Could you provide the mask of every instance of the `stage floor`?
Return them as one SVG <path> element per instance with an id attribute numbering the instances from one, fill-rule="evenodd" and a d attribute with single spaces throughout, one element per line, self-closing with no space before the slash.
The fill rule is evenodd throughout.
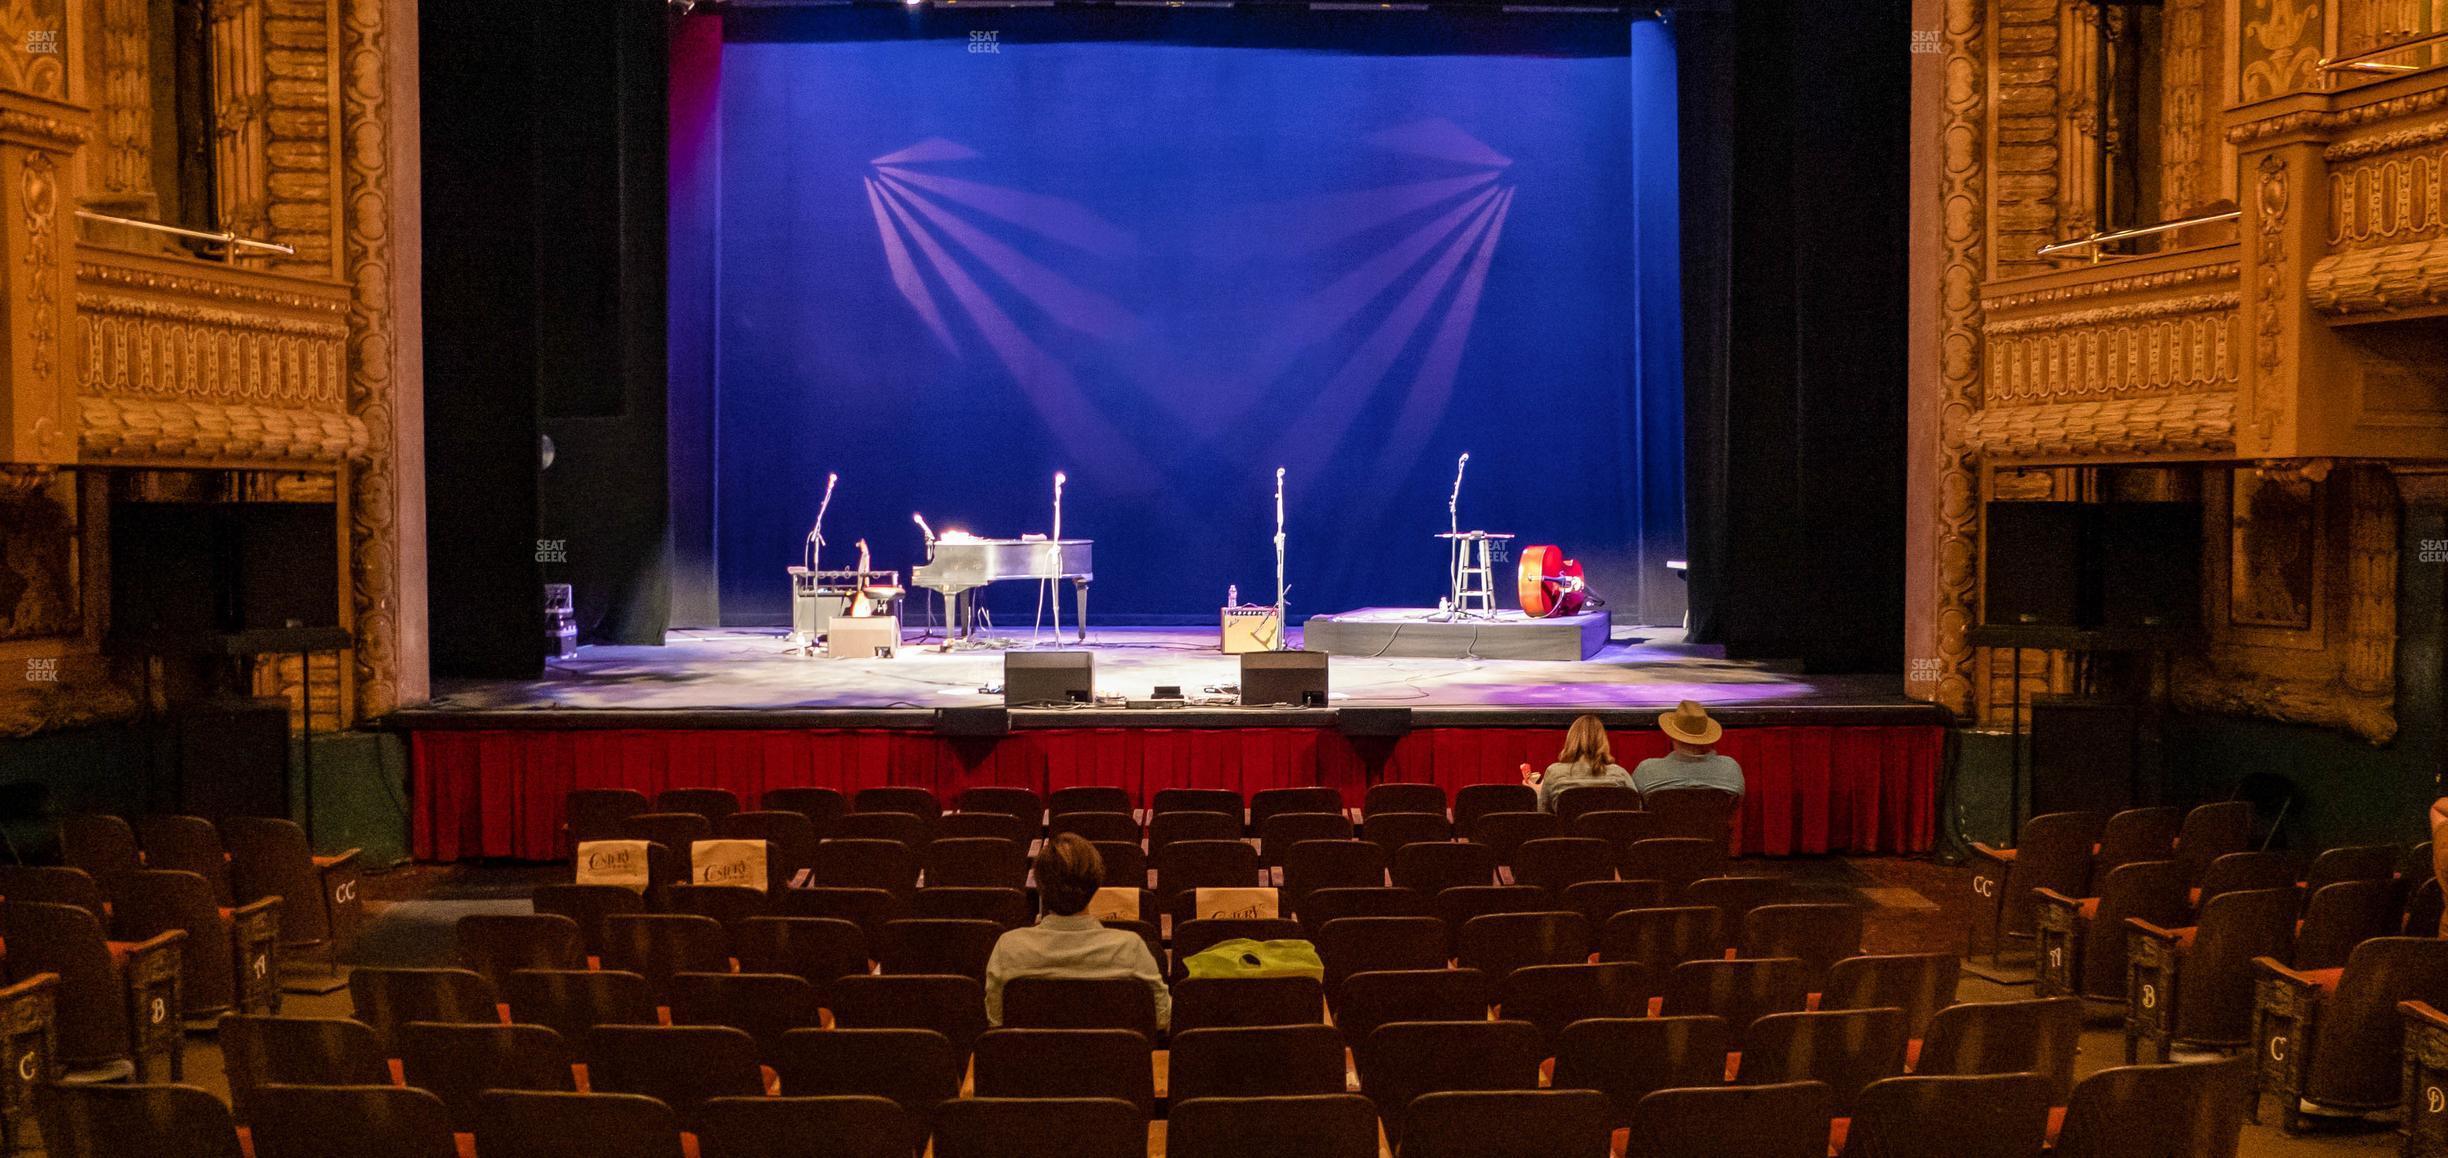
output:
<path id="1" fill-rule="evenodd" d="M 594 645 L 549 664 L 545 677 L 530 681 L 439 681 L 432 704 L 402 713 L 417 726 L 500 726 L 524 715 L 681 713 L 702 727 L 714 716 L 758 717 L 853 713 L 902 718 L 939 708 L 999 704 L 999 697 L 980 690 L 1002 682 L 1001 650 L 939 652 L 909 644 L 890 660 L 811 658 L 794 654 L 777 628 L 674 631 L 663 647 Z M 1598 656 L 1581 662 L 1340 656 L 1332 659 L 1330 707 L 1410 707 L 1432 717 L 1419 722 L 1469 723 L 1582 711 L 1623 712 L 1661 707 L 1688 698 L 1755 719 L 1840 709 L 1921 716 L 1929 707 L 1903 697 L 1900 675 L 1806 676 L 1763 663 L 1726 661 L 1720 648 L 1685 644 L 1678 629 L 1618 628 Z M 1212 628 L 1095 627 L 1090 632 L 1098 693 L 1145 700 L 1157 685 L 1178 685 L 1194 703 L 1184 708 L 1127 710 L 1128 723 L 1290 723 L 1304 716 L 1298 709 L 1196 704 L 1238 681 L 1238 658 L 1220 653 Z M 1125 709 L 1044 709 L 1014 714 L 1047 723 L 1106 725 Z"/>

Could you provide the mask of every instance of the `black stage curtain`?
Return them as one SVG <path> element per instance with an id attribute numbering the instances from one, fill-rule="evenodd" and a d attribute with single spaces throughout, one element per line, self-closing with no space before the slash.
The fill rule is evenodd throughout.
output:
<path id="1" fill-rule="evenodd" d="M 425 0 L 420 9 L 426 371 L 427 524 L 433 665 L 436 676 L 520 677 L 540 673 L 543 647 L 542 583 L 572 583 L 583 636 L 604 642 L 659 642 L 668 614 L 664 421 L 664 10 L 660 0 L 549 0 L 508 6 L 489 0 Z M 539 435 L 555 443 L 553 465 L 540 468 Z"/>
<path id="2" fill-rule="evenodd" d="M 1695 639 L 1724 644 L 1730 657 L 1799 660 L 1811 671 L 1893 671 L 1901 668 L 1906 407 L 1905 342 L 1910 10 L 1906 0 L 1803 6 L 1776 0 L 1713 0 L 1675 10 L 1681 109 L 1687 478 L 1692 623 Z"/>

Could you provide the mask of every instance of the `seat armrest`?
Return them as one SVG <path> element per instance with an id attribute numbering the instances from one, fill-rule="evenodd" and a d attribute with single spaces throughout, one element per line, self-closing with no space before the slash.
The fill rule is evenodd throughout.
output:
<path id="1" fill-rule="evenodd" d="M 2124 921 L 2131 933 L 2164 943 L 2173 943 L 2181 940 L 2181 934 L 2178 930 L 2158 925 L 2137 917 L 2127 917 Z"/>
<path id="2" fill-rule="evenodd" d="M 2079 908 L 2080 900 L 2050 888 L 2042 887 L 2031 890 L 2037 900 L 2070 908 Z"/>
<path id="3" fill-rule="evenodd" d="M 2320 987 L 2315 979 L 2294 969 L 2273 957 L 2262 956 L 2254 958 L 2253 964 L 2267 977 L 2293 988 L 2310 991 L 2318 991 Z"/>
<path id="4" fill-rule="evenodd" d="M 2439 1029 L 2448 1030 L 2448 1015 L 2427 1002 L 2416 1000 L 2398 1002 L 2397 1009 L 2408 1022 L 2417 1022 Z"/>
<path id="5" fill-rule="evenodd" d="M 328 872 L 335 869 L 354 866 L 361 854 L 362 849 L 353 847 L 336 854 L 312 857 L 314 865 L 318 872 Z"/>
<path id="6" fill-rule="evenodd" d="M 231 915 L 233 922 L 242 921 L 260 914 L 278 912 L 283 902 L 283 898 L 272 894 L 233 908 Z"/>
<path id="7" fill-rule="evenodd" d="M 1975 841 L 1970 844 L 1970 850 L 1974 855 L 1983 859 L 2002 864 L 2014 858 L 2004 855 L 2004 851 L 1983 842 Z"/>
<path id="8" fill-rule="evenodd" d="M 166 950 L 178 951 L 188 935 L 185 929 L 170 929 L 127 946 L 123 955 L 128 958 L 148 957 Z"/>

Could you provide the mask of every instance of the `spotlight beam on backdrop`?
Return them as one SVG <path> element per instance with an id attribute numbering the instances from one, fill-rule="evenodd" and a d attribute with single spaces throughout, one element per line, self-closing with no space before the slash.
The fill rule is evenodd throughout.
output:
<path id="1" fill-rule="evenodd" d="M 1513 161 L 1448 121 L 1431 119 L 1393 127 L 1366 139 L 1379 148 L 1490 168 L 1463 175 L 1258 204 L 1232 215 L 1214 236 L 1241 239 L 1231 253 L 1290 254 L 1326 247 L 1443 206 L 1444 210 L 1287 309 L 1238 366 L 1196 366 L 1197 355 L 1174 349 L 1150 350 L 1133 372 L 1184 421 L 1183 440 L 1211 444 L 1237 437 L 1251 408 L 1273 402 L 1293 419 L 1271 453 L 1308 471 L 1339 454 L 1388 376 L 1414 346 L 1440 301 L 1445 304 L 1394 416 L 1375 428 L 1375 479 L 1390 485 L 1416 462 L 1453 395 L 1461 356 L 1516 189 L 1497 183 Z M 969 212 L 1099 258 L 1127 258 L 1140 253 L 1135 236 L 1068 199 L 919 170 L 913 164 L 975 159 L 981 154 L 955 141 L 930 138 L 878 158 L 864 184 L 895 287 L 940 341 L 957 354 L 957 341 L 927 284 L 913 246 L 1069 452 L 1122 446 L 1119 427 L 1085 391 L 1063 359 L 1048 351 L 979 282 L 985 274 L 1007 285 L 1048 321 L 1108 344 L 1124 357 L 1143 326 L 1131 310 L 1024 253 L 962 216 Z M 1343 331 L 1399 285 L 1401 292 L 1322 385 L 1283 382 L 1305 353 Z M 1153 467 L 1125 448 L 1113 462 L 1122 489 L 1154 476 Z"/>
<path id="2" fill-rule="evenodd" d="M 1296 254 L 1323 248 L 1421 211 L 1494 181 L 1501 173 L 1491 170 L 1456 177 L 1377 187 L 1258 204 L 1232 216 L 1219 231 L 1213 257 L 1231 262 L 1251 257 L 1246 246 L 1235 245 L 1234 238 L 1263 232 L 1275 236 L 1283 253 Z"/>
<path id="3" fill-rule="evenodd" d="M 1082 287 L 1022 253 L 952 215 L 906 185 L 888 176 L 882 182 L 895 198 L 915 209 L 956 245 L 1028 299 L 1057 324 L 1110 341 L 1126 340 L 1139 329 L 1138 319 L 1116 301 Z"/>
<path id="4" fill-rule="evenodd" d="M 898 182 L 921 189 L 1031 231 L 1049 239 L 1105 258 L 1125 258 L 1138 253 L 1139 241 L 1131 232 L 1102 218 L 1070 200 L 951 177 L 881 160 L 875 163 L 880 173 Z"/>
<path id="5" fill-rule="evenodd" d="M 1338 452 L 1351 427 L 1450 282 L 1465 257 L 1493 219 L 1499 199 L 1488 198 L 1466 226 L 1453 234 L 1443 250 L 1338 370 L 1313 396 L 1306 410 L 1296 415 L 1273 457 L 1296 464 L 1305 471 Z"/>
<path id="6" fill-rule="evenodd" d="M 1079 459 L 1097 458 L 1105 463 L 1119 489 L 1152 488 L 1158 473 L 1134 444 L 1091 403 L 1068 368 L 1041 349 L 902 205 L 891 190 L 885 190 L 882 197 L 895 223 L 916 246 L 1049 427 L 1068 455 Z"/>
<path id="7" fill-rule="evenodd" d="M 1382 497 L 1389 495 L 1397 480 L 1403 478 L 1424 451 L 1455 389 L 1464 346 L 1484 291 L 1490 267 L 1516 192 L 1508 187 L 1493 211 L 1493 218 L 1482 235 L 1470 267 L 1431 340 L 1411 388 L 1404 394 L 1402 410 L 1382 443 L 1369 484 Z"/>
<path id="8" fill-rule="evenodd" d="M 1345 328 L 1371 302 L 1378 299 L 1495 198 L 1498 190 L 1490 189 L 1473 196 L 1353 268 L 1350 272 L 1285 311 L 1286 324 L 1263 337 L 1242 378 L 1254 388 L 1226 401 L 1233 404 L 1224 417 L 1237 417 L 1241 408 L 1257 400 L 1257 393 L 1284 376 L 1302 353 Z"/>
<path id="9" fill-rule="evenodd" d="M 1256 506 L 1263 468 L 1288 467 L 1287 530 L 1313 547 L 1300 571 L 1307 609 L 1434 601 L 1444 552 L 1422 534 L 1462 444 L 1517 483 L 1482 495 L 1476 522 L 1572 541 L 1607 574 L 1629 574 L 1675 528 L 1645 482 L 1665 444 L 1625 438 L 1675 386 L 1667 361 L 1626 358 L 1652 321 L 1648 276 L 1671 258 L 1671 234 L 1622 229 L 1645 197 L 1672 197 L 1647 129 L 1671 115 L 1649 58 L 1615 51 L 1621 29 L 1561 29 L 1497 50 L 1429 21 L 1405 26 L 1422 53 L 1320 51 L 1304 42 L 1148 43 L 1104 39 L 1093 14 L 1050 11 L 1004 27 L 1000 60 L 962 50 L 965 32 L 905 38 L 898 20 L 847 12 L 723 45 L 720 172 L 704 174 L 706 228 L 721 246 L 713 272 L 729 324 L 707 370 L 724 591 L 762 615 L 760 561 L 805 535 L 810 501 L 773 484 L 778 473 L 864 461 L 872 495 L 832 514 L 859 523 L 920 509 L 987 533 L 1046 530 L 1045 480 L 1067 469 L 1064 532 L 1098 539 L 1104 604 L 1113 617 L 1208 618 L 1228 579 L 1246 592 L 1273 551 L 1260 530 L 1228 512 Z M 1593 501 L 1553 503 L 1543 480 L 1570 477 Z M 810 102 L 812 83 L 840 99 Z"/>
<path id="10" fill-rule="evenodd" d="M 957 358 L 960 352 L 939 309 L 902 238 L 892 225 L 876 182 L 871 178 L 863 182 L 884 250 L 891 278 L 896 288 L 948 352 Z"/>

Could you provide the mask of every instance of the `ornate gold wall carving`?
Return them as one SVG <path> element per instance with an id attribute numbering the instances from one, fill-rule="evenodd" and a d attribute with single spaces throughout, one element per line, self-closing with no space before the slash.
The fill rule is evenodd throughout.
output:
<path id="1" fill-rule="evenodd" d="M 1967 444 L 1979 455 L 2008 459 L 2061 458 L 2084 456 L 2198 456 L 2228 452 L 2234 448 L 2234 393 L 2223 392 L 2157 395 L 2104 401 L 1983 409 L 1964 426 Z"/>
<path id="2" fill-rule="evenodd" d="M 2322 53 L 2324 5 L 2316 0 L 2242 0 L 2244 39 L 2238 56 L 2241 93 L 2245 101 L 2259 100 L 2318 85 L 2320 77 L 2317 66 Z"/>
<path id="3" fill-rule="evenodd" d="M 2280 366 L 2286 323 L 2286 284 L 2288 257 L 2286 218 L 2290 197 L 2288 168 L 2283 158 L 2275 152 L 2263 155 L 2257 167 L 2254 194 L 2257 203 L 2259 239 L 2252 270 L 2255 313 L 2254 361 L 2259 372 L 2254 379 L 2248 421 L 2255 448 L 2267 449 L 2276 436 L 2278 424 L 2284 416 L 2285 399 L 2275 380 Z"/>
<path id="4" fill-rule="evenodd" d="M 2246 210 L 2234 243 L 2199 245 L 2226 230 L 2191 230 L 2153 256 L 2081 267 L 2036 261 L 2031 246 L 2079 225 L 2088 151 L 2085 62 L 2073 60 L 2079 3 L 2048 8 L 1999 1 L 1948 5 L 1941 143 L 1973 142 L 1971 171 L 1943 162 L 1933 200 L 1941 224 L 1938 398 L 1942 437 L 1936 482 L 1935 619 L 1942 670 L 1969 682 L 1941 685 L 1932 698 L 2000 726 L 2007 697 L 2062 686 L 2068 671 L 2060 657 L 2034 651 L 2018 667 L 1960 644 L 1976 607 L 1981 499 L 2105 497 L 2125 464 L 2167 463 L 2184 485 L 2215 495 L 2221 537 L 2232 496 L 2207 481 L 2238 461 L 2308 477 L 2335 462 L 2437 463 L 2448 458 L 2448 389 L 2435 322 L 2448 311 L 2448 77 L 2434 72 L 2330 80 L 2316 63 L 2354 37 L 2389 39 L 2388 28 L 2439 26 L 2448 6 L 2431 0 L 2169 0 L 2162 8 L 2158 210 L 2170 216 L 2231 196 Z M 2375 741 L 2394 733 L 2397 496 L 2381 468 L 2348 464 L 2330 478 L 2331 512 L 2317 540 L 2326 601 L 2315 625 L 2228 622 L 2232 563 L 2223 537 L 2208 551 L 2221 604 L 2213 638 L 2170 679 L 2185 706 L 2346 729 Z M 2332 330 L 2323 317 L 2427 318 L 2424 329 L 2375 324 Z M 2035 212 L 2052 197 L 2054 222 Z"/>
<path id="5" fill-rule="evenodd" d="M 368 432 L 346 410 L 347 290 L 329 283 L 270 274 L 204 267 L 86 247 L 77 268 L 81 412 L 80 442 L 87 458 L 129 461 L 199 460 L 204 463 L 316 461 L 337 464 L 362 458 L 368 448 Z"/>
<path id="6" fill-rule="evenodd" d="M 2234 387 L 2238 374 L 2231 353 L 2237 297 L 2232 291 L 1993 321 L 1988 324 L 1984 410 L 2065 402 L 2128 398 L 2150 393 L 2185 393 Z"/>
<path id="7" fill-rule="evenodd" d="M 2305 291 L 2309 304 L 2325 313 L 2342 316 L 2428 308 L 2448 303 L 2448 237 L 2404 244 L 2352 249 L 2318 260 L 2307 275 Z"/>
<path id="8" fill-rule="evenodd" d="M 85 0 L 92 43 L 87 55 L 93 82 L 90 96 L 95 101 L 96 139 L 87 157 L 87 199 L 141 215 L 152 213 L 156 193 L 153 168 L 154 131 L 152 46 L 148 7 L 144 0 Z"/>
<path id="9" fill-rule="evenodd" d="M 1989 169 L 1981 183 L 1990 199 L 1984 252 L 1993 263 L 1983 274 L 2005 276 L 2054 268 L 2054 263 L 2036 257 L 2037 248 L 2071 232 L 2060 202 L 2065 192 L 2063 86 L 2060 81 L 2064 32 L 2057 0 L 1998 0 L 1972 8 L 1976 17 L 1994 19 L 1994 40 L 1975 37 L 1968 42 L 1972 56 L 1984 57 L 1969 79 L 1975 84 L 1994 84 L 1994 107 L 1981 98 L 1969 110 L 1974 118 L 1988 122 Z M 1951 52 L 1947 83 L 1950 121 L 1957 111 L 1958 70 Z M 1950 4 L 1947 15 L 1951 26 L 1957 10 Z"/>
<path id="10" fill-rule="evenodd" d="M 2332 164 L 2329 172 L 2330 246 L 2398 243 L 2438 235 L 2448 214 L 2448 197 L 2443 197 L 2442 172 L 2448 165 L 2448 152 L 2433 150 L 2422 152 L 2397 151 L 2365 156 L 2353 162 L 2337 163 L 2334 149 L 2323 151 Z M 2448 121 L 2439 127 L 2448 131 Z"/>
<path id="11" fill-rule="evenodd" d="M 6 309 L 0 312 L 0 373 L 0 462 L 63 465 L 75 460 L 73 389 L 62 368 L 63 316 L 72 306 L 62 240 L 73 197 L 62 185 L 87 130 L 65 106 L 0 90 L 0 287 L 7 294 Z"/>
<path id="12" fill-rule="evenodd" d="M 275 259 L 272 268 L 340 276 L 338 236 L 342 211 L 338 173 L 341 100 L 339 89 L 339 27 L 335 0 L 262 0 L 264 156 L 261 165 L 266 224 L 272 238 L 296 247 L 296 257 Z"/>
<path id="13" fill-rule="evenodd" d="M 211 9 L 209 34 L 218 210 L 223 227 L 244 235 L 262 238 L 270 233 L 266 168 L 266 119 L 269 105 L 262 26 L 261 0 L 218 0 Z"/>
<path id="14" fill-rule="evenodd" d="M 2289 722 L 2341 728 L 2372 743 L 2383 744 L 2395 736 L 2394 694 L 2399 503 L 2388 473 L 2379 467 L 2353 466 L 2329 474 L 2318 563 L 2322 570 L 2310 626 L 2302 630 L 2237 624 L 2230 602 L 2236 581 L 2229 549 L 2231 501 L 2226 487 L 2205 487 L 2205 588 L 2209 645 L 2204 655 L 2179 659 L 2172 690 L 2178 705 L 2197 710 L 2254 715 Z"/>
<path id="15" fill-rule="evenodd" d="M 2167 0 L 2162 12 L 2161 113 L 2159 122 L 2160 194 L 2157 212 L 2161 219 L 2177 218 L 2228 196 L 2231 183 L 2221 135 L 2216 131 L 2218 111 L 2225 101 L 2218 84 L 2224 69 L 2223 5 L 2210 0 Z"/>
<path id="16" fill-rule="evenodd" d="M 124 397 L 89 397 L 82 399 L 81 447 L 88 461 L 119 460 L 149 463 L 206 462 L 219 466 L 292 462 L 329 463 L 362 461 L 372 444 L 365 423 L 351 415 L 293 408 Z"/>
<path id="17" fill-rule="evenodd" d="M 87 282 L 76 297 L 84 356 L 79 392 L 88 396 L 113 395 L 342 412 L 346 327 L 339 299 L 319 304 L 313 312 L 227 305 L 181 296 L 142 292 Z"/>
<path id="18" fill-rule="evenodd" d="M 110 243 L 78 246 L 65 214 L 82 201 L 117 200 L 124 213 L 156 183 L 152 137 L 167 116 L 150 69 L 158 10 L 146 0 L 0 0 L 0 343 L 8 393 L 0 397 L 0 505 L 31 464 L 277 470 L 341 504 L 349 519 L 351 580 L 342 622 L 363 631 L 364 646 L 337 667 L 317 672 L 317 727 L 338 725 L 395 699 L 402 535 L 391 494 L 400 425 L 393 315 L 414 307 L 413 280 L 393 275 L 394 243 L 414 248 L 414 220 L 393 213 L 391 156 L 415 135 L 389 91 L 413 72 L 413 4 L 403 0 L 215 0 L 207 35 L 214 118 L 215 206 L 227 227 L 295 245 L 295 259 L 206 262 L 124 230 L 93 235 Z M 97 650 L 104 625 L 97 601 L 87 600 L 73 632 L 24 641 L 10 636 L 61 625 L 27 616 L 21 599 L 0 631 L 0 735 L 124 715 L 133 703 Z M 88 487 L 86 534 L 46 535 L 47 549 L 83 550 L 82 590 L 106 589 L 107 508 Z M 17 687 L 5 678 L 20 655 L 60 673 L 58 685 Z M 11 581 L 9 561 L 37 556 L 0 542 L 0 601 L 32 584 Z M 48 30 L 66 51 L 48 55 L 13 51 L 29 33 Z M 266 664 L 266 686 L 293 687 L 296 673 Z M 90 110 L 103 128 L 82 155 Z M 48 524 L 24 517 L 9 530 Z"/>
<path id="19" fill-rule="evenodd" d="M 64 0 L 0 0 L 0 49 L 0 89 L 59 101 L 67 99 L 66 68 L 67 53 Z M 40 36 L 51 36 L 52 51 L 33 51 Z"/>
<path id="20" fill-rule="evenodd" d="M 74 635 L 82 630 L 83 611 L 77 549 L 79 509 L 74 475 L 68 472 L 47 471 L 19 474 L 0 481 L 0 642 Z M 0 680 L 12 675 L 0 667 Z"/>

